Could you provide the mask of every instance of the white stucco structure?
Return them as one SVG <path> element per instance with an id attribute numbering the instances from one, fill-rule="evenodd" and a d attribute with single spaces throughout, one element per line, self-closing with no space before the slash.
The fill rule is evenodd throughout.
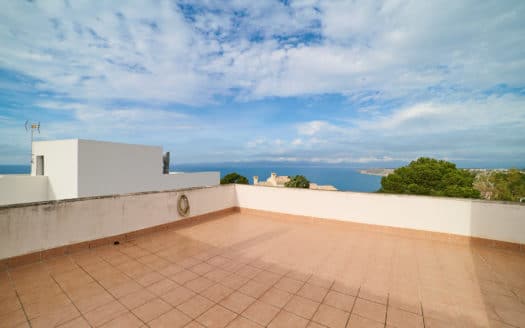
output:
<path id="1" fill-rule="evenodd" d="M 14 176 L 0 176 L 0 205 L 39 201 L 119 194 L 149 191 L 170 190 L 184 188 L 210 186 L 219 184 L 220 178 L 219 172 L 207 172 L 166 174 L 162 173 L 162 158 L 163 152 L 161 147 L 117 143 L 77 139 L 69 140 L 41 141 L 33 142 L 33 161 L 31 169 L 31 176 L 18 175 Z"/>

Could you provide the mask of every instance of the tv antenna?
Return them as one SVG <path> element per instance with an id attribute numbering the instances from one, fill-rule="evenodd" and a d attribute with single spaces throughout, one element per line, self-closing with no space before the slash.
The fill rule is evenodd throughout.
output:
<path id="1" fill-rule="evenodd" d="M 25 126 L 26 132 L 30 130 L 31 132 L 31 164 L 33 164 L 33 144 L 34 134 L 36 130 L 40 135 L 40 122 L 36 123 L 29 123 L 28 119 L 27 121 L 26 119 Z"/>

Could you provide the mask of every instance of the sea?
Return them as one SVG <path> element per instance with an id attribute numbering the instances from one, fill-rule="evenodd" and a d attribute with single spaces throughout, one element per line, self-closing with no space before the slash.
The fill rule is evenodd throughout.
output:
<path id="1" fill-rule="evenodd" d="M 253 182 L 253 176 L 258 176 L 260 181 L 265 181 L 273 171 L 279 175 L 284 176 L 303 175 L 310 181 L 322 185 L 332 185 L 339 190 L 345 191 L 368 192 L 376 192 L 380 187 L 381 176 L 361 174 L 358 168 L 334 167 L 308 166 L 297 166 L 285 164 L 272 163 L 271 165 L 256 165 L 240 163 L 238 164 L 234 163 L 232 164 L 183 164 L 170 166 L 170 171 L 185 172 L 214 171 L 219 171 L 222 177 L 227 174 L 232 172 L 236 172 L 248 178 L 251 185 Z M 30 173 L 30 166 L 26 165 L 0 165 L 0 174 L 26 174 Z"/>

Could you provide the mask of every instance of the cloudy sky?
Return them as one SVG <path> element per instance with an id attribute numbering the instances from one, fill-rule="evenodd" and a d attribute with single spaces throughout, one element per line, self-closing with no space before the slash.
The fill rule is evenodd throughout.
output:
<path id="1" fill-rule="evenodd" d="M 471 166 L 525 166 L 525 1 L 361 1 L 221 1 L 45 1 L 0 1 L 0 164 L 24 164 L 28 161 L 29 137 L 24 128 L 25 119 L 42 123 L 40 139 L 81 138 L 158 145 L 171 152 L 175 163 L 277 160 L 380 167 L 425 156 L 447 159 Z"/>

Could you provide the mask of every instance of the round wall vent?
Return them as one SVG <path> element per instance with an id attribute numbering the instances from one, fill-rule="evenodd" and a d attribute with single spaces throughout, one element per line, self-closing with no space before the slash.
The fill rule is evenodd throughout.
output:
<path id="1" fill-rule="evenodd" d="M 187 196 L 183 194 L 178 197 L 177 205 L 177 209 L 180 216 L 184 217 L 188 215 L 190 210 L 190 204 Z"/>

